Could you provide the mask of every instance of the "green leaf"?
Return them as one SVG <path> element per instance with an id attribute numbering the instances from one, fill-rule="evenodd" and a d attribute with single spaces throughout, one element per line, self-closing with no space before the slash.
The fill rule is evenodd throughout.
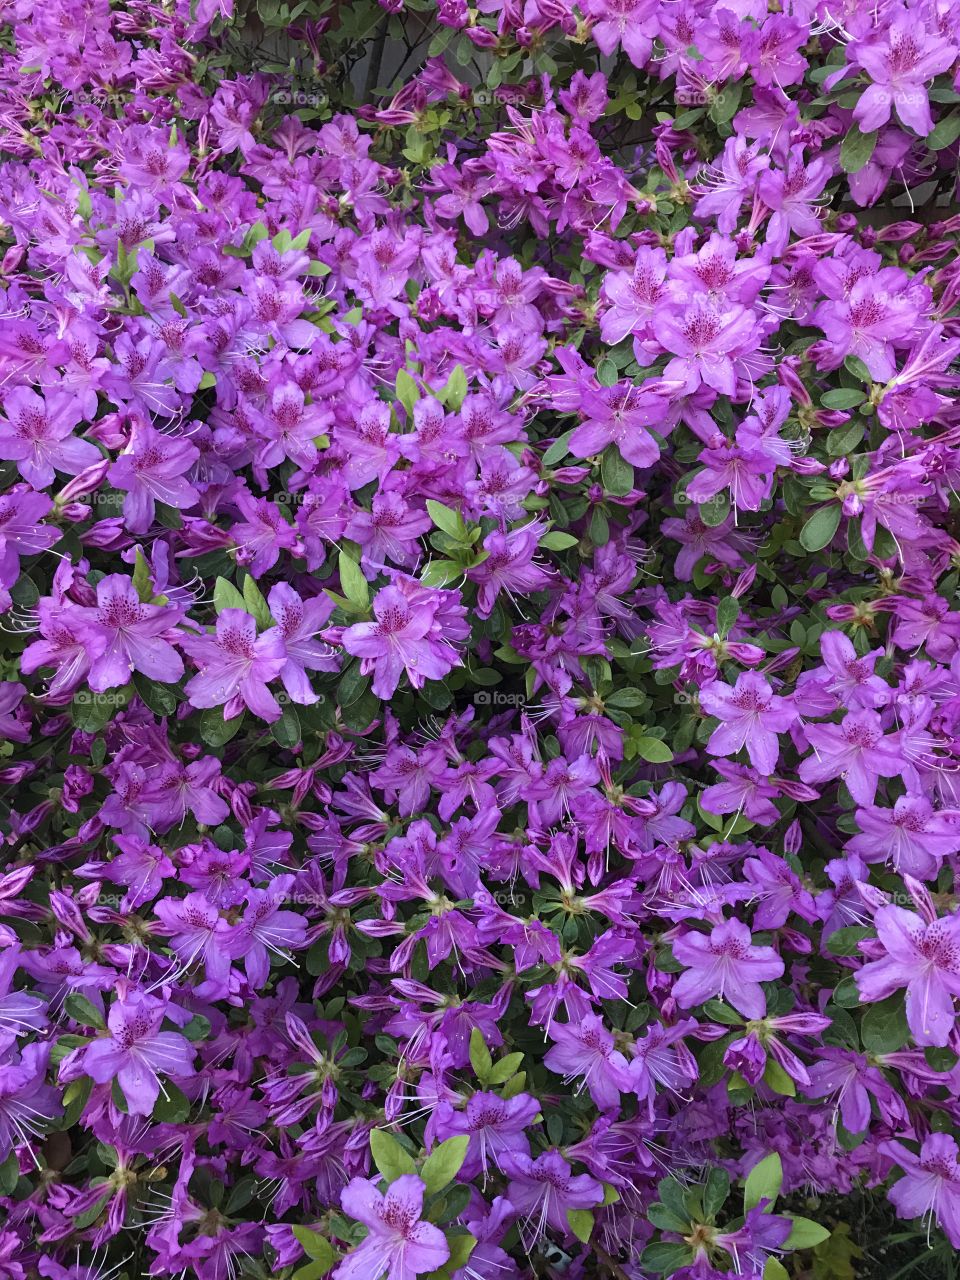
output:
<path id="1" fill-rule="evenodd" d="M 366 611 L 369 606 L 369 590 L 367 582 L 358 564 L 344 552 L 340 551 L 338 560 L 339 574 L 341 587 L 345 596 L 358 611 Z"/>
<path id="2" fill-rule="evenodd" d="M 667 1206 L 659 1202 L 655 1202 L 648 1207 L 647 1216 L 650 1222 L 656 1227 L 661 1230 L 683 1235 L 688 1234 L 690 1229 L 690 1223 L 688 1217 L 682 1217 Z"/>
<path id="3" fill-rule="evenodd" d="M 790 1280 L 789 1273 L 779 1260 L 772 1256 L 769 1256 L 766 1261 L 763 1273 L 763 1280 Z"/>
<path id="4" fill-rule="evenodd" d="M 181 1033 L 188 1041 L 197 1042 L 206 1039 L 211 1029 L 210 1021 L 202 1015 L 196 1014 L 181 1029 Z"/>
<path id="5" fill-rule="evenodd" d="M 523 1061 L 524 1056 L 522 1052 L 515 1052 L 505 1056 L 497 1062 L 489 1073 L 488 1079 L 490 1085 L 496 1086 L 504 1083 L 517 1072 Z"/>
<path id="6" fill-rule="evenodd" d="M 237 609 L 247 611 L 244 598 L 240 591 L 225 578 L 218 576 L 215 582 L 213 597 L 214 605 L 218 615 L 228 608 Z"/>
<path id="7" fill-rule="evenodd" d="M 584 1244 L 588 1243 L 591 1237 L 595 1222 L 593 1213 L 586 1209 L 567 1209 L 566 1214 L 567 1222 L 576 1237 Z"/>
<path id="8" fill-rule="evenodd" d="M 465 524 L 460 513 L 435 500 L 428 499 L 426 503 L 427 510 L 434 524 L 452 538 L 458 541 L 463 541 L 467 532 Z"/>
<path id="9" fill-rule="evenodd" d="M 133 679 L 134 686 L 138 695 L 147 707 L 155 714 L 159 716 L 172 716 L 176 710 L 178 699 L 172 687 L 152 680 L 137 672 Z"/>
<path id="10" fill-rule="evenodd" d="M 149 565 L 138 546 L 135 553 L 135 564 L 132 579 L 133 585 L 138 595 L 139 600 L 143 603 L 149 603 L 153 595 Z"/>
<path id="11" fill-rule="evenodd" d="M 16 1188 L 20 1178 L 19 1162 L 15 1153 L 11 1152 L 9 1156 L 0 1164 L 0 1195 L 11 1196 Z"/>
<path id="12" fill-rule="evenodd" d="M 288 702 L 283 707 L 281 716 L 270 725 L 271 735 L 276 743 L 281 747 L 287 750 L 293 750 L 303 739 L 303 735 L 300 720 L 295 706 Z"/>
<path id="13" fill-rule="evenodd" d="M 781 1189 L 783 1180 L 782 1162 L 778 1153 L 772 1152 L 761 1160 L 751 1171 L 746 1179 L 744 1195 L 744 1205 L 745 1211 L 755 1208 L 761 1200 L 768 1200 L 772 1204 L 776 1199 Z"/>
<path id="14" fill-rule="evenodd" d="M 296 1239 L 301 1244 L 309 1258 L 324 1265 L 324 1270 L 316 1274 L 322 1275 L 340 1259 L 338 1253 L 324 1236 L 304 1226 L 294 1225 L 291 1229 Z"/>
<path id="15" fill-rule="evenodd" d="M 960 114 L 955 113 L 940 119 L 926 139 L 927 144 L 933 151 L 938 151 L 949 146 L 960 137 Z"/>
<path id="16" fill-rule="evenodd" d="M 601 461 L 601 479 L 604 490 L 614 496 L 624 496 L 632 491 L 634 480 L 634 469 L 629 463 L 625 461 L 616 446 L 611 444 L 604 451 Z"/>
<path id="17" fill-rule="evenodd" d="M 821 402 L 825 407 L 838 410 L 844 410 L 858 406 L 864 401 L 865 395 L 862 389 L 856 388 L 838 388 L 826 392 L 823 396 Z"/>
<path id="18" fill-rule="evenodd" d="M 575 536 L 561 531 L 551 531 L 544 535 L 539 542 L 540 547 L 549 550 L 561 551 L 577 545 L 579 541 Z"/>
<path id="19" fill-rule="evenodd" d="M 872 375 L 864 362 L 860 357 L 853 355 L 848 355 L 844 360 L 843 365 L 846 370 L 861 381 L 870 385 L 872 384 Z"/>
<path id="20" fill-rule="evenodd" d="M 644 760 L 650 763 L 657 764 L 668 763 L 673 760 L 673 752 L 659 739 L 648 736 L 642 736 L 631 739 L 637 754 Z"/>
<path id="21" fill-rule="evenodd" d="M 684 1244 L 664 1242 L 657 1242 L 645 1248 L 640 1257 L 640 1268 L 658 1274 L 668 1275 L 691 1262 L 694 1256 L 691 1249 Z"/>
<path id="22" fill-rule="evenodd" d="M 828 1229 L 813 1221 L 802 1217 L 791 1217 L 793 1224 L 790 1235 L 785 1243 L 785 1249 L 799 1249 L 812 1248 L 828 1239 L 831 1233 Z"/>
<path id="23" fill-rule="evenodd" d="M 191 1104 L 189 1100 L 178 1087 L 169 1081 L 161 1082 L 161 1091 L 153 1109 L 152 1118 L 156 1121 L 177 1124 L 183 1123 L 189 1117 Z"/>
<path id="24" fill-rule="evenodd" d="M 420 393 L 414 378 L 404 369 L 400 369 L 397 374 L 396 381 L 396 397 L 403 406 L 406 411 L 408 419 L 412 419 L 413 409 L 420 398 Z"/>
<path id="25" fill-rule="evenodd" d="M 740 613 L 739 605 L 735 597 L 726 597 L 719 602 L 717 609 L 717 630 L 721 638 L 725 638 L 736 623 Z"/>
<path id="26" fill-rule="evenodd" d="M 865 926 L 846 926 L 831 933 L 825 943 L 826 950 L 836 956 L 855 956 L 860 955 L 859 942 L 865 938 L 875 936 L 875 930 Z"/>
<path id="27" fill-rule="evenodd" d="M 64 1007 L 69 1016 L 82 1026 L 94 1027 L 100 1030 L 106 1030 L 107 1025 L 103 1016 L 88 998 L 77 992 L 72 992 L 65 997 Z"/>
<path id="28" fill-rule="evenodd" d="M 808 519 L 801 530 L 799 539 L 804 549 L 810 552 L 816 552 L 828 546 L 837 532 L 841 518 L 841 508 L 839 504 L 832 504 L 815 512 Z"/>
<path id="29" fill-rule="evenodd" d="M 403 1174 L 416 1174 L 416 1166 L 412 1157 L 399 1143 L 394 1136 L 383 1130 L 373 1129 L 370 1134 L 370 1145 L 372 1157 L 378 1170 L 389 1184 Z"/>
<path id="30" fill-rule="evenodd" d="M 796 1097 L 796 1086 L 793 1080 L 780 1065 L 773 1058 L 769 1058 L 766 1064 L 763 1077 L 764 1083 L 775 1092 L 783 1096 Z"/>
<path id="31" fill-rule="evenodd" d="M 900 992 L 878 1003 L 869 1005 L 866 1010 L 861 1021 L 860 1032 L 864 1049 L 871 1054 L 883 1054 L 897 1051 L 909 1042 L 910 1034 L 905 1014 L 903 998 Z"/>
<path id="32" fill-rule="evenodd" d="M 203 742 L 214 748 L 222 747 L 234 737 L 239 730 L 244 718 L 244 713 L 229 720 L 224 719 L 223 707 L 214 707 L 204 711 L 200 720 L 200 736 Z"/>
<path id="33" fill-rule="evenodd" d="M 444 386 L 437 395 L 437 399 L 447 408 L 455 412 L 459 410 L 466 396 L 468 388 L 468 381 L 463 365 L 457 364 Z"/>
<path id="34" fill-rule="evenodd" d="M 246 611 L 254 617 L 260 629 L 265 630 L 274 624 L 274 620 L 270 612 L 267 602 L 252 576 L 248 575 L 243 581 L 242 597 Z"/>
<path id="35" fill-rule="evenodd" d="M 712 1219 L 722 1207 L 726 1201 L 730 1188 L 730 1177 L 726 1171 L 718 1167 L 711 1167 L 703 1190 L 703 1203 L 705 1214 L 708 1219 Z"/>
<path id="36" fill-rule="evenodd" d="M 542 457 L 542 464 L 547 467 L 551 467 L 564 459 L 569 452 L 569 443 L 577 428 L 572 428 L 556 439 L 547 449 Z"/>
<path id="37" fill-rule="evenodd" d="M 709 117 L 717 124 L 724 124 L 730 121 L 738 110 L 742 96 L 744 86 L 742 80 L 725 83 L 723 87 L 714 97 L 709 109 Z"/>
<path id="38" fill-rule="evenodd" d="M 469 1142 L 469 1135 L 458 1135 L 448 1139 L 437 1146 L 426 1159 L 421 1169 L 420 1175 L 425 1185 L 428 1194 L 436 1194 L 452 1182 L 464 1162 Z"/>
<path id="39" fill-rule="evenodd" d="M 737 1026 L 744 1024 L 743 1017 L 720 1001 L 712 999 L 705 1003 L 704 1010 L 710 1020 L 724 1025 Z"/>
<path id="40" fill-rule="evenodd" d="M 446 1237 L 450 1255 L 445 1264 L 436 1270 L 420 1277 L 419 1280 L 449 1280 L 458 1271 L 462 1270 L 468 1261 L 477 1243 L 477 1238 L 470 1234 L 462 1231 L 457 1233 L 450 1232 Z"/>
<path id="41" fill-rule="evenodd" d="M 469 1050 L 470 1061 L 477 1078 L 481 1083 L 485 1083 L 492 1067 L 492 1058 L 483 1036 L 482 1031 L 478 1026 L 474 1026 L 471 1031 Z"/>
<path id="42" fill-rule="evenodd" d="M 842 170 L 849 174 L 856 173 L 863 169 L 871 159 L 876 145 L 878 134 L 876 130 L 865 134 L 861 133 L 858 126 L 854 125 L 844 138 L 840 150 L 840 162 Z"/>

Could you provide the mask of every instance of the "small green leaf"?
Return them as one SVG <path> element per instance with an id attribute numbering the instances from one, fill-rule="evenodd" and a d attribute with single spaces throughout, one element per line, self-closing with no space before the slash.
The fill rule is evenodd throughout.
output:
<path id="1" fill-rule="evenodd" d="M 775 1201 L 781 1190 L 783 1179 L 782 1163 L 779 1153 L 772 1152 L 761 1160 L 751 1171 L 746 1179 L 744 1195 L 744 1207 L 746 1211 L 754 1208 L 763 1200 L 769 1201 L 771 1205 Z"/>
<path id="2" fill-rule="evenodd" d="M 0 1195 L 11 1196 L 16 1188 L 20 1178 L 19 1161 L 15 1153 L 11 1152 L 8 1156 L 0 1165 Z"/>
<path id="3" fill-rule="evenodd" d="M 458 363 L 453 370 L 444 386 L 437 395 L 437 399 L 447 408 L 454 412 L 459 410 L 466 396 L 468 388 L 468 380 L 463 366 Z"/>
<path id="4" fill-rule="evenodd" d="M 815 512 L 811 515 L 802 528 L 799 538 L 801 544 L 808 552 L 817 552 L 829 545 L 836 533 L 841 519 L 841 508 L 839 504 L 832 504 Z"/>
<path id="5" fill-rule="evenodd" d="M 876 145 L 878 135 L 876 130 L 865 134 L 861 133 L 858 127 L 855 123 L 843 140 L 840 150 L 840 162 L 842 170 L 849 174 L 856 173 L 863 169 L 871 159 Z"/>
<path id="6" fill-rule="evenodd" d="M 247 611 L 244 598 L 240 591 L 225 578 L 218 576 L 215 582 L 213 597 L 214 605 L 218 615 L 226 609 L 231 608 Z"/>
<path id="7" fill-rule="evenodd" d="M 143 603 L 149 603 L 153 595 L 153 591 L 149 566 L 140 548 L 138 546 L 135 553 L 135 564 L 132 579 L 133 585 L 138 595 L 139 600 Z"/>
<path id="8" fill-rule="evenodd" d="M 932 150 L 939 151 L 949 146 L 960 137 L 960 114 L 955 113 L 940 119 L 926 139 L 927 146 Z"/>
<path id="9" fill-rule="evenodd" d="M 396 397 L 403 406 L 406 411 L 408 419 L 412 419 L 414 406 L 420 398 L 419 388 L 410 373 L 404 369 L 399 369 L 396 378 Z"/>
<path id="10" fill-rule="evenodd" d="M 456 1176 L 465 1160 L 469 1139 L 469 1135 L 458 1135 L 448 1139 L 437 1146 L 426 1159 L 421 1169 L 420 1175 L 425 1185 L 428 1194 L 435 1194 L 444 1189 Z"/>
<path id="11" fill-rule="evenodd" d="M 910 1036 L 910 1031 L 907 1023 L 902 993 L 898 993 L 878 1003 L 869 1005 L 866 1010 L 861 1021 L 860 1034 L 864 1049 L 869 1053 L 879 1055 L 898 1051 L 908 1043 Z"/>
<path id="12" fill-rule="evenodd" d="M 329 1271 L 339 1258 L 338 1253 L 324 1236 L 306 1227 L 294 1224 L 291 1229 L 296 1239 L 300 1243 L 308 1257 L 314 1261 L 325 1265 L 325 1269 Z M 322 1270 L 319 1274 L 325 1274 Z"/>
<path id="13" fill-rule="evenodd" d="M 403 1174 L 416 1174 L 416 1166 L 412 1157 L 400 1144 L 394 1136 L 383 1130 L 373 1129 L 370 1134 L 370 1145 L 372 1157 L 379 1172 L 390 1183 Z"/>
<path id="14" fill-rule="evenodd" d="M 223 707 L 214 707 L 204 711 L 200 720 L 200 736 L 203 742 L 212 747 L 217 748 L 222 747 L 234 737 L 240 728 L 244 717 L 244 713 L 229 720 L 224 719 Z"/>
<path id="15" fill-rule="evenodd" d="M 369 606 L 369 591 L 367 582 L 358 564 L 341 550 L 338 561 L 340 584 L 346 598 L 360 611 L 366 611 Z"/>
<path id="16" fill-rule="evenodd" d="M 791 1217 L 793 1226 L 784 1247 L 788 1249 L 801 1249 L 812 1248 L 828 1239 L 831 1233 L 828 1229 L 813 1221 L 802 1217 Z"/>
<path id="17" fill-rule="evenodd" d="M 691 1262 L 694 1256 L 691 1249 L 684 1244 L 665 1242 L 658 1242 L 645 1247 L 639 1259 L 641 1269 L 658 1274 L 668 1275 Z"/>
<path id="18" fill-rule="evenodd" d="M 769 1256 L 766 1261 L 763 1273 L 763 1280 L 790 1280 L 789 1273 L 779 1260 L 772 1256 Z"/>
<path id="19" fill-rule="evenodd" d="M 523 1052 L 514 1052 L 503 1057 L 495 1064 L 489 1073 L 488 1080 L 490 1085 L 497 1086 L 504 1083 L 517 1072 L 523 1061 Z"/>
<path id="20" fill-rule="evenodd" d="M 823 396 L 821 402 L 825 407 L 838 410 L 844 410 L 858 406 L 864 401 L 865 395 L 862 389 L 856 388 L 838 388 L 826 392 Z"/>
<path id="21" fill-rule="evenodd" d="M 426 505 L 428 513 L 436 526 L 455 540 L 462 541 L 467 533 L 466 526 L 460 513 L 435 500 L 428 499 Z"/>
<path id="22" fill-rule="evenodd" d="M 492 1067 L 492 1058 L 480 1028 L 475 1025 L 471 1031 L 469 1050 L 470 1061 L 477 1078 L 481 1083 L 485 1083 Z"/>
<path id="23" fill-rule="evenodd" d="M 625 461 L 616 446 L 611 444 L 604 451 L 601 461 L 601 481 L 605 492 L 615 496 L 624 496 L 630 493 L 634 484 L 634 469 L 629 463 Z"/>
<path id="24" fill-rule="evenodd" d="M 542 464 L 547 467 L 551 467 L 563 460 L 569 452 L 569 443 L 577 428 L 572 428 L 560 436 L 547 448 L 542 457 Z"/>
<path id="25" fill-rule="evenodd" d="M 539 542 L 540 547 L 549 550 L 561 551 L 577 545 L 579 541 L 575 536 L 561 531 L 551 531 L 544 535 Z"/>
<path id="26" fill-rule="evenodd" d="M 102 1030 L 106 1030 L 107 1025 L 103 1016 L 88 998 L 77 992 L 72 992 L 65 997 L 64 1007 L 69 1016 L 82 1026 L 92 1027 Z"/>
<path id="27" fill-rule="evenodd" d="M 631 740 L 638 755 L 644 760 L 650 763 L 657 764 L 668 763 L 673 760 L 673 754 L 667 746 L 659 739 L 648 736 L 640 736 Z"/>
<path id="28" fill-rule="evenodd" d="M 783 1096 L 796 1097 L 796 1086 L 793 1080 L 780 1065 L 772 1058 L 768 1058 L 765 1068 L 763 1078 L 764 1083 L 775 1092 Z"/>
<path id="29" fill-rule="evenodd" d="M 254 617 L 260 629 L 264 630 L 273 625 L 274 621 L 269 609 L 267 602 L 252 576 L 247 575 L 243 583 L 242 596 L 246 611 Z"/>
<path id="30" fill-rule="evenodd" d="M 576 1237 L 584 1244 L 589 1243 L 594 1227 L 594 1214 L 588 1209 L 567 1209 L 566 1214 L 567 1222 Z"/>
<path id="31" fill-rule="evenodd" d="M 718 634 L 724 639 L 736 623 L 740 613 L 739 605 L 735 597 L 726 597 L 718 603 L 716 617 Z"/>
<path id="32" fill-rule="evenodd" d="M 161 1082 L 161 1092 L 154 1106 L 152 1116 L 155 1121 L 168 1123 L 179 1124 L 185 1122 L 190 1113 L 191 1102 L 176 1085 L 169 1081 Z"/>

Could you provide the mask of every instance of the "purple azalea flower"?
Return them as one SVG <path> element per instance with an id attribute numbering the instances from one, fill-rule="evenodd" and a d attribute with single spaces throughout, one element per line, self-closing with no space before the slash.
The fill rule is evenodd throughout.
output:
<path id="1" fill-rule="evenodd" d="M 733 688 L 719 681 L 711 681 L 700 692 L 701 706 L 706 713 L 722 721 L 708 741 L 707 748 L 712 755 L 731 756 L 745 747 L 751 763 L 761 775 L 768 776 L 776 770 L 779 753 L 778 734 L 788 730 L 797 717 L 797 710 L 785 699 L 775 696 L 769 683 L 757 672 L 740 673 Z"/>
<path id="2" fill-rule="evenodd" d="M 83 1069 L 96 1083 L 105 1084 L 116 1079 L 132 1115 L 149 1116 L 162 1090 L 160 1075 L 181 1078 L 192 1076 L 195 1050 L 188 1040 L 178 1033 L 160 1029 L 168 1010 L 168 1002 L 151 996 L 134 988 L 118 989 L 118 997 L 111 1006 L 107 1017 L 109 1034 L 94 1040 L 83 1050 Z"/>
<path id="3" fill-rule="evenodd" d="M 880 717 L 875 711 L 865 710 L 848 714 L 840 724 L 807 724 L 803 730 L 814 753 L 801 761 L 798 772 L 804 783 L 820 784 L 841 776 L 854 800 L 860 805 L 867 806 L 873 804 L 879 777 L 896 778 L 903 770 L 904 762 L 894 735 L 885 738 Z"/>
<path id="4" fill-rule="evenodd" d="M 167 683 L 175 683 L 184 672 L 183 662 L 168 638 L 182 639 L 176 628 L 184 612 L 176 606 L 146 604 L 141 601 L 131 579 L 119 573 L 102 577 L 96 588 L 97 608 L 85 607 L 70 612 L 78 617 L 83 634 L 90 636 L 94 645 L 104 645 L 103 650 L 92 662 L 88 678 L 89 687 L 96 692 L 128 684 L 133 671 L 140 672 L 151 679 Z"/>
<path id="5" fill-rule="evenodd" d="M 415 689 L 421 688 L 427 679 L 440 680 L 460 662 L 448 641 L 463 635 L 460 626 L 445 635 L 440 606 L 448 599 L 460 599 L 456 593 L 426 590 L 412 580 L 400 577 L 395 584 L 379 591 L 372 602 L 375 621 L 356 624 L 345 629 L 341 638 L 346 651 L 361 658 L 361 673 L 373 673 L 373 691 L 379 698 L 391 698 L 404 671 Z M 458 622 L 464 611 L 459 605 L 450 605 L 445 608 L 452 612 Z"/>
<path id="6" fill-rule="evenodd" d="M 578 1089 L 586 1088 L 594 1102 L 603 1110 L 618 1110 L 622 1093 L 632 1091 L 632 1079 L 626 1058 L 615 1046 L 614 1037 L 597 1015 L 589 1014 L 577 1022 L 567 1025 L 551 1022 L 548 1030 L 554 1044 L 544 1057 L 544 1063 L 550 1070 L 563 1075 L 565 1083 L 582 1078 Z"/>
<path id="7" fill-rule="evenodd" d="M 84 417 L 80 402 L 66 391 L 52 391 L 44 398 L 25 387 L 16 387 L 5 394 L 2 404 L 3 416 L 0 420 L 0 458 L 15 461 L 23 478 L 36 489 L 44 489 L 53 483 L 56 471 L 74 476 L 101 460 L 102 455 L 94 444 L 76 437 L 71 433 Z"/>
<path id="8" fill-rule="evenodd" d="M 149 529 L 154 519 L 156 502 L 181 510 L 190 508 L 199 502 L 199 493 L 183 476 L 194 467 L 200 455 L 199 450 L 187 440 L 162 433 L 149 425 L 137 422 L 130 444 L 111 467 L 107 478 L 114 487 L 126 492 L 123 507 L 126 526 L 132 533 L 143 534 Z"/>
<path id="9" fill-rule="evenodd" d="M 760 983 L 774 980 L 784 974 L 784 962 L 771 946 L 753 946 L 751 931 L 739 920 L 730 920 L 715 926 L 709 935 L 691 932 L 681 935 L 672 944 L 674 956 L 687 969 L 674 984 L 673 993 L 681 1008 L 690 1008 L 716 996 L 726 1000 L 747 1018 L 763 1018 L 767 1004 Z"/>
<path id="10" fill-rule="evenodd" d="M 942 1047 L 948 1043 L 955 1024 L 954 996 L 960 996 L 960 915 L 928 920 L 903 908 L 891 905 L 879 908 L 874 918 L 879 943 L 885 954 L 881 959 L 867 963 L 855 975 L 860 998 L 865 1002 L 879 1001 L 906 987 L 906 1011 L 909 1027 L 917 1044 Z"/>
<path id="11" fill-rule="evenodd" d="M 391 1183 L 383 1195 L 377 1189 L 375 1179 L 353 1178 L 343 1190 L 340 1199 L 343 1210 L 368 1228 L 368 1235 L 338 1266 L 333 1274 L 337 1280 L 368 1280 L 386 1275 L 386 1280 L 401 1280 L 439 1270 L 451 1255 L 444 1232 L 422 1218 L 424 1182 L 413 1174 L 402 1174 Z"/>
<path id="12" fill-rule="evenodd" d="M 258 636 L 256 620 L 242 609 L 226 608 L 218 616 L 214 634 L 198 637 L 185 635 L 180 638 L 181 646 L 197 665 L 200 672 L 188 682 L 185 691 L 192 705 L 203 708 L 223 706 L 225 719 L 232 719 L 246 708 L 261 719 L 271 722 L 281 717 L 282 708 L 267 686 L 282 673 L 288 659 L 280 628 L 270 628 Z"/>
<path id="13" fill-rule="evenodd" d="M 604 1194 L 601 1184 L 587 1174 L 573 1175 L 569 1164 L 556 1150 L 549 1150 L 535 1159 L 527 1155 L 515 1154 L 504 1157 L 503 1167 L 508 1179 L 507 1198 L 518 1213 L 520 1237 L 529 1251 L 548 1227 L 569 1239 L 572 1235 L 566 1215 L 568 1210 L 593 1208 L 602 1202 Z"/>
<path id="14" fill-rule="evenodd" d="M 905 1176 L 893 1185 L 887 1195 L 902 1218 L 935 1218 L 954 1248 L 960 1248 L 960 1154 L 956 1140 L 946 1133 L 931 1133 L 924 1140 L 918 1155 L 899 1142 L 889 1141 L 880 1144 L 880 1150 L 898 1164 L 905 1172 Z"/>

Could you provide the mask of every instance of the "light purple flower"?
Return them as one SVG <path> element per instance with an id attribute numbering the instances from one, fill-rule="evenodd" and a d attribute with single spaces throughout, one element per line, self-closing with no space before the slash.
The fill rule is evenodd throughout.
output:
<path id="1" fill-rule="evenodd" d="M 674 984 L 673 993 L 680 1007 L 689 1008 L 715 997 L 727 1000 L 736 1010 L 751 1019 L 762 1018 L 766 1011 L 766 1001 L 760 983 L 777 979 L 784 973 L 784 963 L 772 947 L 753 945 L 750 929 L 740 920 L 730 920 L 715 926 L 709 934 L 687 932 L 672 943 L 674 957 L 687 969 Z"/>
<path id="2" fill-rule="evenodd" d="M 376 1179 L 353 1178 L 343 1191 L 340 1198 L 343 1210 L 369 1229 L 364 1240 L 344 1258 L 333 1274 L 337 1280 L 372 1280 L 386 1275 L 386 1280 L 403 1280 L 440 1269 L 450 1256 L 449 1246 L 442 1231 L 422 1218 L 425 1185 L 420 1178 L 412 1174 L 403 1174 L 394 1180 L 383 1195 L 377 1190 Z"/>

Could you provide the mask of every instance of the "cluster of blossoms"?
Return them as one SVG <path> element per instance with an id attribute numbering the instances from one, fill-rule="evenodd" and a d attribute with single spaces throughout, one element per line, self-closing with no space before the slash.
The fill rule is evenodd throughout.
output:
<path id="1" fill-rule="evenodd" d="M 402 1280 L 728 1280 L 847 1279 L 871 1240 L 851 1241 L 844 1206 L 865 1202 L 945 1266 L 960 1241 L 960 548 L 956 493 L 960 472 L 960 217 L 950 217 L 960 157 L 960 8 L 946 0 L 730 0 L 367 0 L 297 5 L 14 0 L 0 44 L 0 841 L 0 1280 L 132 1278 Z"/>

